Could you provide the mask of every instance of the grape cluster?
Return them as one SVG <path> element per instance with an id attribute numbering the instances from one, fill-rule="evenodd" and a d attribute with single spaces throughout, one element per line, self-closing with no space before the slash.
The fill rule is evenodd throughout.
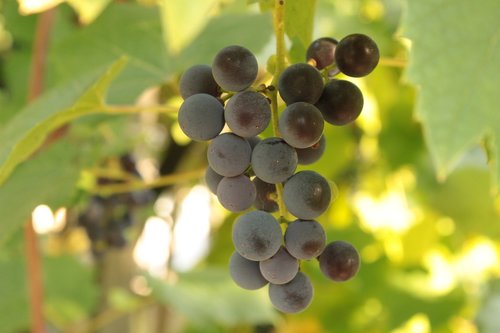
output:
<path id="1" fill-rule="evenodd" d="M 208 166 L 205 175 L 207 185 L 225 208 L 233 212 L 243 212 L 254 206 L 256 210 L 248 211 L 238 217 L 233 225 L 232 238 L 235 250 L 230 259 L 229 270 L 234 282 L 245 289 L 257 289 L 269 284 L 269 296 L 273 305 L 282 312 L 295 313 L 304 310 L 312 300 L 313 288 L 309 279 L 300 269 L 300 261 L 317 258 L 321 269 L 325 276 L 335 281 L 347 281 L 357 273 L 359 266 L 359 253 L 350 243 L 337 241 L 326 244 L 325 230 L 315 219 L 325 212 L 330 203 L 332 195 L 328 181 L 316 172 L 308 170 L 296 172 L 297 164 L 307 165 L 317 161 L 325 150 L 326 141 L 323 135 L 325 121 L 334 125 L 345 125 L 355 120 L 363 108 L 363 97 L 360 91 L 352 82 L 333 78 L 339 72 L 356 77 L 367 75 L 376 67 L 379 57 L 377 45 L 368 37 L 361 34 L 352 34 L 339 41 L 332 38 L 321 38 L 313 42 L 307 50 L 306 62 L 291 65 L 283 71 L 277 81 L 278 94 L 286 105 L 278 120 L 279 136 L 261 139 L 259 135 L 268 127 L 271 119 L 270 101 L 264 93 L 275 93 L 272 85 L 259 90 L 252 87 L 259 71 L 255 56 L 246 47 L 230 46 L 223 49 L 215 56 L 212 66 L 198 65 L 189 68 L 180 78 L 180 92 L 184 100 L 179 111 L 179 125 L 187 136 L 196 141 L 210 141 L 207 152 Z M 278 211 L 277 186 L 282 186 L 282 196 L 285 208 L 297 219 L 289 223 L 282 217 L 278 220 L 271 214 Z M 230 131 L 221 133 L 226 124 Z M 280 223 L 286 226 L 284 235 Z"/>
<path id="2" fill-rule="evenodd" d="M 84 228 L 91 243 L 91 249 L 92 253 L 96 259 L 100 259 L 108 248 L 124 248 L 127 244 L 127 240 L 125 236 L 125 230 L 134 224 L 134 210 L 150 202 L 154 199 L 153 193 L 146 190 L 112 195 L 104 197 L 97 195 L 92 196 L 88 204 L 78 215 L 78 225 Z M 135 162 L 130 155 L 124 155 L 119 158 L 119 165 L 121 170 L 140 178 L 140 176 L 135 166 Z M 114 179 L 101 177 L 97 179 L 98 185 L 115 184 L 121 182 Z"/>

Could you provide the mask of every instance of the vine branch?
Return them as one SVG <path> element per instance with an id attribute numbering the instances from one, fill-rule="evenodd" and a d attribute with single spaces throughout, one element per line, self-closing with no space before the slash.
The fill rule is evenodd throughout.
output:
<path id="1" fill-rule="evenodd" d="M 44 328 L 43 303 L 43 288 L 41 256 L 38 245 L 37 235 L 33 227 L 32 220 L 30 217 L 25 226 L 24 233 L 27 269 L 27 277 L 29 297 L 31 332 L 42 333 L 46 330 Z M 33 44 L 33 50 L 29 80 L 27 99 L 29 103 L 36 99 L 43 91 L 46 56 L 55 15 L 55 9 L 51 9 L 41 14 L 38 18 L 35 30 L 35 36 Z"/>

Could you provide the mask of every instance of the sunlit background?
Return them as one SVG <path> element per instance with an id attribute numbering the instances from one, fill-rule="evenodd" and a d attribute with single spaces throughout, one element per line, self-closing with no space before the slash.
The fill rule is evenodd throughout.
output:
<path id="1" fill-rule="evenodd" d="M 125 153 L 133 154 L 141 180 L 153 182 L 162 176 L 162 163 L 172 147 L 183 152 L 168 162 L 175 166 L 168 173 L 180 173 L 206 166 L 204 145 L 190 143 L 180 130 L 173 114 L 161 115 L 149 113 L 83 121 L 74 125 L 67 141 L 90 143 L 79 148 L 87 152 L 102 144 L 101 158 L 78 176 L 78 194 L 62 205 L 50 205 L 40 200 L 33 206 L 32 221 L 44 258 L 46 293 L 45 314 L 52 332 L 153 332 L 162 323 L 158 332 L 397 333 L 500 333 L 500 197 L 492 194 L 485 153 L 476 146 L 460 160 L 446 180 L 438 181 L 423 138 L 423 132 L 413 113 L 417 91 L 406 82 L 404 71 L 411 42 L 401 37 L 400 21 L 404 5 L 403 0 L 318 0 L 313 36 L 340 38 L 352 32 L 367 33 L 378 42 L 384 59 L 370 77 L 352 80 L 362 89 L 365 100 L 364 111 L 354 126 L 340 127 L 325 126 L 327 149 L 321 161 L 302 169 L 315 169 L 335 184 L 337 195 L 329 210 L 317 220 L 326 228 L 329 241 L 341 239 L 353 243 L 361 254 L 362 262 L 358 277 L 347 283 L 333 283 L 322 276 L 316 262 L 303 262 L 301 269 L 311 278 L 315 291 L 313 304 L 299 315 L 284 316 L 276 312 L 269 303 L 266 290 L 251 292 L 238 289 L 229 278 L 226 265 L 233 250 L 230 234 L 235 215 L 224 210 L 204 184 L 203 173 L 157 190 L 154 200 L 134 211 L 132 226 L 124 231 L 126 244 L 123 248 L 106 250 L 99 259 L 90 249 L 92 244 L 78 221 L 78 214 L 86 208 L 92 196 L 88 190 L 95 180 L 92 171 L 106 159 L 106 167 L 117 168 L 112 159 Z M 260 35 L 248 38 L 263 70 L 274 49 L 269 13 L 260 14 L 259 6 L 242 0 L 174 1 L 158 12 L 155 1 L 65 1 L 17 1 L 1 1 L 0 50 L 7 64 L 14 64 L 27 54 L 8 60 L 24 51 L 21 38 L 34 38 L 22 30 L 33 26 L 33 15 L 59 4 L 58 28 L 49 62 L 49 81 L 54 84 L 78 72 L 70 67 L 76 64 L 86 70 L 102 60 L 99 55 L 85 63 L 81 55 L 107 43 L 116 44 L 115 53 L 142 52 L 128 45 L 128 36 L 112 33 L 102 45 L 101 35 L 140 15 L 144 16 L 137 26 L 138 34 L 153 33 L 167 45 L 168 61 L 156 60 L 157 55 L 148 53 L 131 61 L 138 68 L 154 71 L 163 66 L 162 74 L 154 77 L 163 83 L 160 88 L 129 83 L 142 88 L 132 102 L 145 106 L 161 103 L 177 107 L 181 102 L 175 87 L 180 73 L 194 61 L 210 63 L 214 50 L 239 37 L 219 35 L 240 22 L 251 35 L 256 28 L 251 22 L 268 22 L 258 30 Z M 25 289 L 0 293 L 0 322 L 5 322 L 9 332 L 26 332 L 27 313 Z M 24 280 L 20 235 L 13 235 L 0 259 L 0 270 L 5 286 Z M 82 37 L 100 43 L 74 50 L 67 47 Z M 121 81 L 110 97 L 121 103 L 129 97 L 119 93 L 129 85 Z M 2 120 L 13 114 L 15 107 L 6 105 Z M 123 76 L 129 81 L 138 73 L 136 68 Z M 169 10 L 180 10 L 180 17 L 172 17 Z M 190 50 L 196 43 L 204 44 L 198 49 Z"/>

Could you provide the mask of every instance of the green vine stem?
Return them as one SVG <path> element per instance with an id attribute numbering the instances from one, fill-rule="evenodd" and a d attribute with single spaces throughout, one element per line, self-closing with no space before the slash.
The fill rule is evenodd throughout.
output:
<path id="1" fill-rule="evenodd" d="M 175 173 L 160 177 L 150 182 L 138 181 L 131 181 L 126 183 L 114 184 L 98 186 L 90 190 L 92 193 L 103 196 L 108 196 L 114 194 L 131 192 L 154 188 L 176 184 L 200 178 L 204 174 L 206 167 L 191 171 Z"/>
<path id="2" fill-rule="evenodd" d="M 273 25 L 276 38 L 276 62 L 274 76 L 271 84 L 275 89 L 270 90 L 269 95 L 271 102 L 271 119 L 274 136 L 281 137 L 278 125 L 279 116 L 278 109 L 278 98 L 277 83 L 280 76 L 285 67 L 286 51 L 284 33 L 285 35 L 284 26 L 284 0 L 275 0 L 275 7 L 273 13 Z M 283 199 L 283 185 L 279 183 L 276 184 L 277 200 L 280 217 L 286 216 L 286 210 Z"/>

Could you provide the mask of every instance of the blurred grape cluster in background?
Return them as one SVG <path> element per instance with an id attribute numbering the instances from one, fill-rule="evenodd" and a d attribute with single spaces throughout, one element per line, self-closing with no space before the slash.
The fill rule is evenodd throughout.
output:
<path id="1" fill-rule="evenodd" d="M 7 149 L 17 143 L 6 134 L 23 132 L 40 122 L 31 114 L 45 114 L 70 107 L 76 101 L 89 104 L 93 95 L 83 94 L 96 81 L 103 83 L 93 91 L 103 95 L 107 88 L 105 70 L 116 76 L 108 88 L 106 110 L 73 120 L 63 137 L 19 166 L 0 186 L 0 332 L 29 332 L 29 311 L 22 226 L 31 214 L 43 258 L 44 300 L 43 309 L 48 332 L 113 332 L 398 333 L 500 333 L 500 198 L 496 191 L 495 136 L 480 139 L 482 133 L 499 133 L 498 103 L 490 98 L 500 83 L 487 73 L 484 79 L 471 76 L 500 70 L 498 38 L 500 3 L 488 0 L 478 8 L 467 1 L 429 0 L 413 2 L 401 0 L 290 0 L 289 18 L 305 21 L 289 23 L 287 44 L 290 62 L 304 62 L 308 39 L 330 36 L 339 39 L 353 32 L 368 34 L 377 42 L 382 57 L 378 66 L 367 78 L 351 79 L 363 92 L 365 104 L 361 115 L 352 126 L 325 126 L 326 150 L 319 162 L 300 168 L 317 171 L 331 181 L 336 196 L 328 211 L 319 218 L 330 240 L 348 240 L 361 252 L 361 269 L 354 280 L 337 284 L 323 277 L 316 262 L 305 262 L 301 268 L 311 279 L 316 292 L 311 306 L 301 314 L 285 316 L 272 308 L 265 289 L 251 292 L 239 289 L 229 277 L 228 262 L 233 249 L 230 232 L 235 216 L 222 208 L 203 182 L 206 144 L 188 140 L 177 124 L 177 110 L 181 102 L 177 80 L 185 69 L 196 63 L 210 64 L 217 51 L 230 44 L 243 45 L 256 54 L 260 63 L 273 67 L 274 40 L 271 11 L 274 0 L 175 0 L 97 1 L 73 0 L 0 0 L 0 137 L 4 146 L 0 151 L 0 162 L 5 163 Z M 37 16 L 56 5 L 45 71 L 45 94 L 29 107 L 25 105 Z M 482 53 L 468 43 L 478 33 L 489 46 Z M 122 72 L 116 70 L 124 59 L 128 60 Z M 465 143 L 454 136 L 476 139 Z M 445 120 L 445 127 L 435 117 L 436 113 Z M 270 75 L 261 67 L 260 78 Z M 483 131 L 481 121 L 492 127 Z M 468 112 L 454 113 L 462 107 Z"/>

